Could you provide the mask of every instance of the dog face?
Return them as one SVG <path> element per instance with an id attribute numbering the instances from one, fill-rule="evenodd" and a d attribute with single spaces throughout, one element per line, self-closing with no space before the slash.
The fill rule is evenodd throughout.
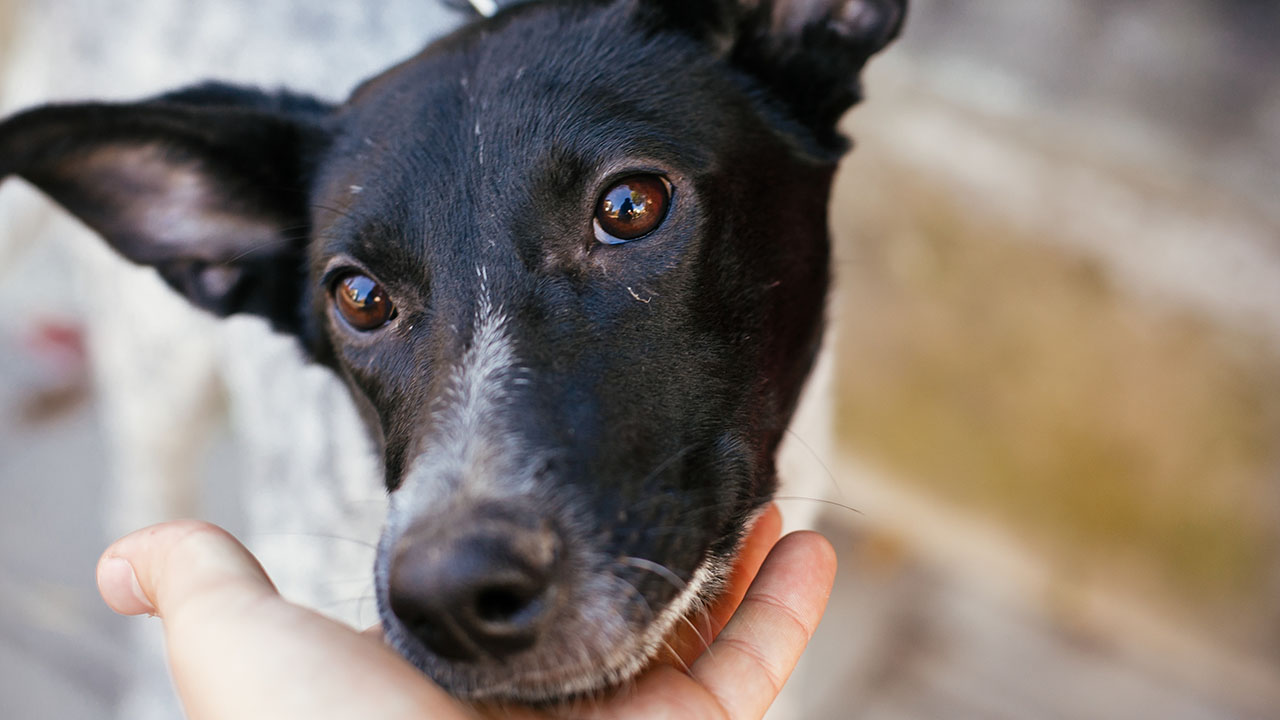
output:
<path id="1" fill-rule="evenodd" d="M 631 676 L 649 660 L 679 617 L 714 594 L 750 518 L 774 490 L 773 456 L 819 344 L 828 271 L 826 206 L 834 163 L 844 148 L 835 121 L 858 97 L 858 71 L 900 29 L 905 0 L 778 0 L 751 2 L 582 1 L 526 3 L 466 27 L 363 85 L 340 107 L 296 96 L 206 84 L 138 104 L 50 106 L 0 124 L 0 177 L 15 173 L 42 188 L 134 261 L 150 264 L 196 305 L 220 314 L 256 312 L 345 378 L 382 450 L 391 507 L 375 568 L 380 612 L 389 642 L 443 686 L 463 697 L 544 701 L 606 686 Z"/>

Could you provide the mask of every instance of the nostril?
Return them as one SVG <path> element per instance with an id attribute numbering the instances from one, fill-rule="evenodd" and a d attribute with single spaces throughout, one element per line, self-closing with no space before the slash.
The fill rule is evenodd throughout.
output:
<path id="1" fill-rule="evenodd" d="M 529 606 L 531 598 L 525 593 L 516 592 L 506 588 L 495 588 L 482 591 L 476 598 L 476 616 L 487 623 L 516 623 L 518 615 Z"/>
<path id="2" fill-rule="evenodd" d="M 387 590 L 388 608 L 403 627 L 441 657 L 471 662 L 485 656 L 496 659 L 511 655 L 535 644 L 556 613 L 562 552 L 559 534 L 544 524 L 491 520 L 427 533 L 410 532 L 401 537 L 391 562 Z"/>
<path id="3" fill-rule="evenodd" d="M 474 608 L 476 619 L 488 626 L 489 632 L 520 632 L 536 625 L 543 614 L 550 589 L 547 584 L 530 578 L 530 582 L 525 584 L 499 585 L 482 589 L 476 595 Z"/>

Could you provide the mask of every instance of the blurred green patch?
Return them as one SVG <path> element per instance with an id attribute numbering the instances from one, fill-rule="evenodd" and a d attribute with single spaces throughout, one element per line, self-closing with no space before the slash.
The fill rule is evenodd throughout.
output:
<path id="1" fill-rule="evenodd" d="M 1121 289 L 1098 264 L 1006 223 L 900 167 L 875 163 L 847 174 L 837 192 L 835 219 L 841 284 L 834 316 L 841 330 L 838 429 L 843 442 L 900 477 L 1004 522 L 1060 560 L 1063 575 L 1129 579 L 1183 605 L 1226 611 L 1269 607 L 1278 560 L 1276 479 L 1280 471 L 1280 361 L 1260 339 L 1226 329 L 1191 313 L 1139 300 Z M 1054 233 L 1051 219 L 1041 232 Z"/>

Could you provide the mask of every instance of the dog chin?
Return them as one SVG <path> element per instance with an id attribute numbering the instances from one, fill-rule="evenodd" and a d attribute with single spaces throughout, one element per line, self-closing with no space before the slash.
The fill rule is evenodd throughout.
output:
<path id="1" fill-rule="evenodd" d="M 450 694 L 463 700 L 483 702 L 511 702 L 540 705 L 554 704 L 607 691 L 631 680 L 670 648 L 668 639 L 682 619 L 702 613 L 722 590 L 730 564 L 726 559 L 709 555 L 697 568 L 684 588 L 648 623 L 637 629 L 625 620 L 629 607 L 607 602 L 607 598 L 617 597 L 622 580 L 608 575 L 595 581 L 613 592 L 594 593 L 602 606 L 583 610 L 580 621 L 565 623 L 579 629 L 578 635 L 561 634 L 507 662 L 496 662 L 490 665 L 449 662 L 434 655 L 388 611 L 379 603 L 386 640 L 394 649 Z M 631 593 L 627 602 L 648 603 Z"/>

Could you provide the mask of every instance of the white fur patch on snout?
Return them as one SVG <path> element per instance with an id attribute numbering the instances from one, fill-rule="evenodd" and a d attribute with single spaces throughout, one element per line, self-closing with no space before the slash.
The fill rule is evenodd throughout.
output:
<path id="1" fill-rule="evenodd" d="M 471 342 L 452 371 L 435 408 L 432 435 L 424 451 L 411 462 L 399 489 L 392 495 L 390 524 L 399 531 L 414 516 L 440 508 L 463 497 L 477 499 L 500 499 L 524 494 L 532 490 L 533 453 L 523 446 L 518 433 L 513 432 L 503 410 L 509 405 L 511 390 L 525 371 L 519 363 L 508 329 L 509 321 L 501 305 L 493 303 L 486 268 L 476 268 L 479 285 L 478 301 L 474 315 Z"/>
<path id="2" fill-rule="evenodd" d="M 519 424 L 539 421 L 518 413 L 514 395 L 529 383 L 528 370 L 520 365 L 509 317 L 492 296 L 489 276 L 484 268 L 477 268 L 478 291 L 469 342 L 450 371 L 433 411 L 431 433 L 419 455 L 412 460 L 398 489 L 391 494 L 388 522 L 383 539 L 384 557 L 417 521 L 466 522 L 468 512 L 482 504 L 506 505 L 554 515 L 569 544 L 590 534 L 583 527 L 575 527 L 574 512 L 556 498 L 556 489 L 538 486 L 549 481 L 543 470 L 545 456 L 529 446 Z M 536 657 L 509 664 L 499 673 L 492 668 L 478 670 L 441 663 L 432 666 L 445 686 L 472 697 L 513 697 L 531 700 L 555 699 L 612 685 L 629 680 L 661 650 L 674 626 L 701 608 L 728 571 L 723 558 L 705 556 L 686 582 L 673 578 L 679 590 L 661 609 L 653 608 L 634 586 L 615 574 L 603 549 L 579 543 L 567 551 L 577 569 L 562 587 L 573 599 L 558 611 L 556 631 L 546 638 Z M 627 621 L 630 602 L 649 608 L 650 618 L 641 630 Z M 379 584 L 385 589 L 386 563 Z"/>

